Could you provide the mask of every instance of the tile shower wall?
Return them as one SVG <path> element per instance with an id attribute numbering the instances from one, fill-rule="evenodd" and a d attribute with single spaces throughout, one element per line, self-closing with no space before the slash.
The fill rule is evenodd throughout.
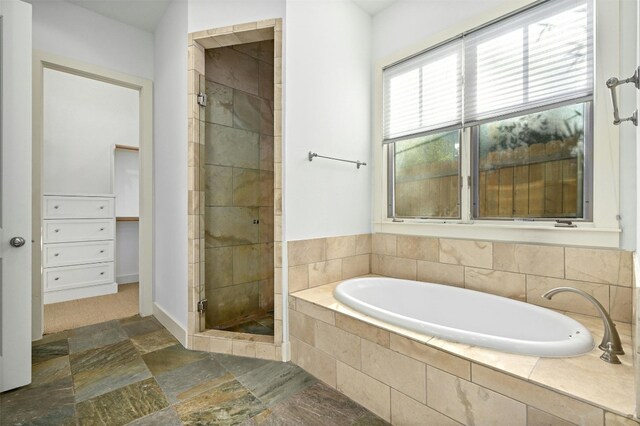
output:
<path id="1" fill-rule="evenodd" d="M 206 314 L 206 328 L 219 328 L 234 324 L 239 320 L 272 311 L 274 306 L 274 130 L 273 126 L 274 118 L 274 41 L 263 41 L 206 50 L 205 55 L 205 88 L 209 103 L 205 110 L 205 286 L 209 307 Z"/>

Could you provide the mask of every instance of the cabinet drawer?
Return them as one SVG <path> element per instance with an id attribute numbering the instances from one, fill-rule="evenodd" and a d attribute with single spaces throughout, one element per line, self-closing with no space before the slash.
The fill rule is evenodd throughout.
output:
<path id="1" fill-rule="evenodd" d="M 114 241 L 99 241 L 97 242 L 65 243 L 51 244 L 44 245 L 43 252 L 43 264 L 44 268 L 104 262 L 109 262 L 114 260 Z"/>
<path id="2" fill-rule="evenodd" d="M 114 265 L 112 261 L 108 263 L 104 263 L 76 266 L 53 268 L 48 268 L 44 269 L 44 284 L 45 291 L 76 287 L 96 285 L 114 282 Z"/>
<path id="3" fill-rule="evenodd" d="M 114 216 L 115 209 L 114 204 L 114 198 L 94 197 L 76 197 L 54 196 L 44 196 L 44 219 L 71 218 L 110 218 Z"/>
<path id="4" fill-rule="evenodd" d="M 107 220 L 102 220 L 97 219 L 93 220 L 45 220 L 43 226 L 43 237 L 44 243 L 61 242 L 72 242 L 104 240 L 109 240 L 114 238 L 115 221 L 113 219 Z"/>

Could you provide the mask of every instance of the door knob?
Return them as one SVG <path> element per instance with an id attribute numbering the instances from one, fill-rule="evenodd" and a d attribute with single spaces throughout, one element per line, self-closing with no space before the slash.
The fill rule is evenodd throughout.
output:
<path id="1" fill-rule="evenodd" d="M 25 243 L 26 242 L 24 238 L 20 237 L 14 237 L 9 241 L 10 245 L 17 248 L 23 246 Z"/>

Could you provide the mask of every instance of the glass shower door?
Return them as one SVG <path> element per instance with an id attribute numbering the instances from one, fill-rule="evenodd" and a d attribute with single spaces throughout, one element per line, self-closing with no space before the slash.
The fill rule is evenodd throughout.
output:
<path id="1" fill-rule="evenodd" d="M 201 91 L 206 94 L 207 105 L 201 109 L 201 122 L 205 128 L 200 132 L 203 143 L 200 151 L 205 195 L 204 214 L 205 267 L 204 276 L 205 298 L 209 301 L 205 316 L 206 328 L 257 334 L 273 334 L 273 186 L 273 101 L 262 97 L 251 88 L 259 86 L 243 79 L 258 78 L 261 67 L 257 59 L 231 48 L 206 50 L 207 75 L 201 79 Z M 229 74 L 236 72 L 239 59 L 251 70 L 256 69 L 255 76 L 247 71 L 230 79 Z"/>

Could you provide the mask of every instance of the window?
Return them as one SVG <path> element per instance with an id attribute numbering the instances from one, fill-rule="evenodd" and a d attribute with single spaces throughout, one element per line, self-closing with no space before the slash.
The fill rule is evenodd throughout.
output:
<path id="1" fill-rule="evenodd" d="M 459 168 L 460 130 L 454 130 L 399 141 L 392 145 L 394 149 L 393 156 L 395 213 L 400 217 L 418 217 L 451 218 L 459 217 Z"/>
<path id="2" fill-rule="evenodd" d="M 476 219 L 591 219 L 591 209 L 593 63 L 593 6 L 586 0 L 548 0 L 464 34 L 383 70 L 383 138 L 388 150 L 388 216 L 393 218 Z M 470 174 L 469 186 L 462 177 L 465 170 Z M 467 153 L 461 147 L 469 145 Z"/>
<path id="3" fill-rule="evenodd" d="M 475 127 L 472 136 L 475 153 L 473 175 L 476 179 L 474 188 L 473 217 L 480 218 L 581 218 L 590 216 L 585 210 L 584 190 L 585 182 L 585 151 L 584 142 L 585 120 L 590 114 L 589 104 L 582 103 L 552 109 L 508 119 L 489 122 Z"/>

